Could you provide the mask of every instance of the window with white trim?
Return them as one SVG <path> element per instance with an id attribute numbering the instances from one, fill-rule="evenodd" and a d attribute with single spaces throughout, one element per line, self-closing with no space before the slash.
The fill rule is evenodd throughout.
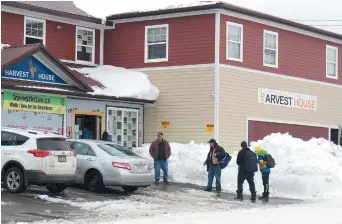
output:
<path id="1" fill-rule="evenodd" d="M 278 33 L 270 31 L 264 30 L 264 34 L 263 61 L 263 65 L 265 66 L 278 68 Z"/>
<path id="2" fill-rule="evenodd" d="M 161 25 L 147 26 L 145 28 L 145 62 L 156 62 L 167 61 L 168 59 L 168 24 L 163 24 L 165 25 Z"/>
<path id="3" fill-rule="evenodd" d="M 326 45 L 326 77 L 331 78 L 337 79 L 338 77 L 338 48 L 336 47 Z"/>
<path id="4" fill-rule="evenodd" d="M 94 63 L 95 47 L 95 30 L 93 29 L 84 28 L 80 27 L 76 27 L 76 61 L 83 61 L 87 62 Z"/>
<path id="5" fill-rule="evenodd" d="M 226 34 L 227 41 L 226 50 L 226 56 L 227 60 L 231 60 L 243 62 L 243 25 L 230 22 L 227 22 L 226 29 L 227 29 Z"/>
<path id="6" fill-rule="evenodd" d="M 25 20 L 25 24 L 24 29 L 25 29 L 24 34 L 24 44 L 36 44 L 38 43 L 45 44 L 45 32 L 46 24 L 45 20 L 34 18 L 29 17 L 25 17 L 24 20 Z"/>

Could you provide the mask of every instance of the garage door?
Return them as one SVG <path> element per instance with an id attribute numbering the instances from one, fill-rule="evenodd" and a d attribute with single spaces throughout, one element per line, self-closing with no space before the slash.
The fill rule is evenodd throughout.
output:
<path id="1" fill-rule="evenodd" d="M 294 137 L 303 139 L 304 140 L 309 140 L 314 137 L 317 138 L 323 137 L 321 138 L 329 139 L 329 128 L 309 126 L 302 125 L 298 125 L 279 123 L 259 121 L 248 121 L 248 138 L 249 142 L 252 141 L 256 141 L 262 139 L 266 136 L 272 133 L 288 133 Z"/>

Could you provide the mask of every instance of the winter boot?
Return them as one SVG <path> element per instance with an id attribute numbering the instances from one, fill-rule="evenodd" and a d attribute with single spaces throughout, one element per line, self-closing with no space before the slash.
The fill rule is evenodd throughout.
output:
<path id="1" fill-rule="evenodd" d="M 157 179 L 155 180 L 155 184 L 159 184 L 159 181 L 161 180 Z"/>
<path id="2" fill-rule="evenodd" d="M 237 192 L 237 196 L 233 199 L 236 200 L 243 200 L 243 196 L 241 191 L 235 191 Z"/>
<path id="3" fill-rule="evenodd" d="M 252 202 L 256 201 L 256 192 L 254 191 L 255 192 L 251 192 L 251 201 L 254 201 Z"/>
<path id="4" fill-rule="evenodd" d="M 269 185 L 264 185 L 264 192 L 260 198 L 259 196 L 259 200 L 268 200 L 269 196 Z"/>

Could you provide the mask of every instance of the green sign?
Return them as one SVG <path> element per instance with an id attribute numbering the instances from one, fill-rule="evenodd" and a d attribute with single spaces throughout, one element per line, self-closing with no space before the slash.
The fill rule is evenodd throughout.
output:
<path id="1" fill-rule="evenodd" d="M 31 94 L 8 91 L 5 90 L 3 100 L 3 108 L 6 109 L 19 110 L 23 111 L 40 112 L 56 114 L 66 114 L 66 98 L 59 96 L 44 95 L 38 94 Z"/>

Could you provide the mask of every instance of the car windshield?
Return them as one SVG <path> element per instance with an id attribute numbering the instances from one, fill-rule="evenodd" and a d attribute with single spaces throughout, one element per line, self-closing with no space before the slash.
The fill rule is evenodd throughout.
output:
<path id="1" fill-rule="evenodd" d="M 113 144 L 98 144 L 99 149 L 100 148 L 110 155 L 115 156 L 121 157 L 125 157 L 130 156 L 137 157 L 138 155 L 131 151 L 121 146 Z"/>
<path id="2" fill-rule="evenodd" d="M 64 138 L 41 138 L 37 139 L 37 145 L 38 149 L 44 150 L 59 151 L 70 151 L 71 149 L 69 145 Z"/>

